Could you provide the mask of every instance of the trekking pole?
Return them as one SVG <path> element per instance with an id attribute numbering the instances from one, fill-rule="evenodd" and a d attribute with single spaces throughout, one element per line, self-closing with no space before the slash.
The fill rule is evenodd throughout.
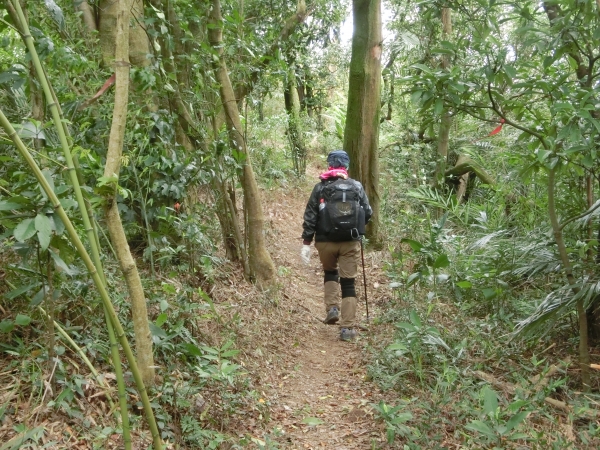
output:
<path id="1" fill-rule="evenodd" d="M 365 299 L 366 312 L 367 316 L 367 321 L 369 321 L 369 311 L 368 304 L 367 287 L 366 276 L 365 267 L 364 256 L 363 241 L 362 236 L 360 240 L 361 248 L 361 255 L 363 270 L 364 291 Z"/>

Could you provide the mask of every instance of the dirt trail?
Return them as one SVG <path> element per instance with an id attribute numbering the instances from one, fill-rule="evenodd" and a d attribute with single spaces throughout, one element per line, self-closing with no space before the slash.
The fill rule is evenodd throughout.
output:
<path id="1" fill-rule="evenodd" d="M 330 449 L 343 450 L 372 448 L 372 442 L 381 442 L 381 426 L 375 422 L 370 404 L 378 402 L 379 391 L 373 384 L 365 381 L 366 371 L 361 351 L 369 336 L 364 331 L 354 343 L 339 341 L 337 326 L 327 326 L 320 322 L 325 313 L 322 301 L 323 276 L 314 244 L 310 265 L 306 266 L 300 260 L 302 215 L 317 174 L 314 170 L 304 186 L 279 190 L 265 195 L 266 213 L 273 234 L 271 251 L 276 265 L 289 272 L 284 277 L 283 295 L 288 317 L 279 317 L 290 328 L 280 339 L 276 357 L 279 362 L 276 369 L 264 379 L 269 389 L 265 392 L 271 405 L 271 429 L 279 428 L 284 434 L 276 440 L 283 449 Z M 364 298 L 360 295 L 358 313 L 361 318 L 365 315 Z M 356 284 L 363 285 L 361 277 Z"/>

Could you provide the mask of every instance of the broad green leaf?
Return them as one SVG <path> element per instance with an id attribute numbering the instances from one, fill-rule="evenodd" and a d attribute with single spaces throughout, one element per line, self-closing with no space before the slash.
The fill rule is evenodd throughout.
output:
<path id="1" fill-rule="evenodd" d="M 395 326 L 398 328 L 403 329 L 409 332 L 416 332 L 417 330 L 417 328 L 413 325 L 411 323 L 405 322 L 400 322 L 395 324 Z"/>
<path id="2" fill-rule="evenodd" d="M 162 299 L 160 302 L 160 308 L 161 312 L 163 312 L 167 310 L 169 306 L 169 304 L 167 300 L 166 299 Z"/>
<path id="3" fill-rule="evenodd" d="M 411 95 L 411 99 L 412 103 L 417 104 L 419 104 L 422 96 L 422 92 L 420 91 L 413 91 Z"/>
<path id="4" fill-rule="evenodd" d="M 486 415 L 495 415 L 496 411 L 498 407 L 498 397 L 496 392 L 488 386 L 484 386 L 482 390 L 484 403 L 483 410 Z"/>
<path id="5" fill-rule="evenodd" d="M 507 432 L 509 432 L 515 428 L 524 421 L 529 414 L 529 411 L 521 411 L 521 412 L 514 414 L 509 420 L 506 424 Z"/>
<path id="6" fill-rule="evenodd" d="M 15 238 L 20 242 L 24 242 L 32 237 L 36 232 L 34 220 L 35 219 L 29 218 L 24 220 L 14 229 L 13 234 Z"/>
<path id="7" fill-rule="evenodd" d="M 197 346 L 190 343 L 185 343 L 187 344 L 183 344 L 183 346 L 188 353 L 194 356 L 200 357 L 204 354 L 202 352 Z"/>
<path id="8" fill-rule="evenodd" d="M 407 348 L 404 344 L 400 343 L 396 343 L 392 344 L 385 348 L 389 351 L 406 351 L 407 349 Z"/>
<path id="9" fill-rule="evenodd" d="M 479 420 L 475 420 L 465 426 L 466 429 L 480 433 L 492 439 L 496 439 L 496 435 L 492 428 L 485 423 Z"/>
<path id="10" fill-rule="evenodd" d="M 150 322 L 149 325 L 150 330 L 153 337 L 161 338 L 164 339 L 168 338 L 168 336 L 166 332 L 162 329 L 156 326 L 154 323 Z"/>
<path id="11" fill-rule="evenodd" d="M 386 431 L 386 436 L 388 444 L 390 444 L 390 445 L 394 442 L 395 438 L 395 431 L 392 427 L 388 427 Z"/>
<path id="12" fill-rule="evenodd" d="M 433 265 L 433 268 L 442 268 L 447 267 L 450 263 L 448 256 L 445 254 L 440 254 L 436 259 Z"/>
<path id="13" fill-rule="evenodd" d="M 314 417 L 308 417 L 304 419 L 303 418 L 302 423 L 306 424 L 310 426 L 315 426 L 320 425 L 324 423 L 321 419 Z"/>
<path id="14" fill-rule="evenodd" d="M 14 328 L 15 325 L 13 321 L 9 320 L 4 320 L 0 322 L 0 332 L 3 333 L 7 333 L 11 332 Z"/>
<path id="15" fill-rule="evenodd" d="M 29 304 L 30 307 L 34 307 L 42 303 L 45 297 L 46 292 L 46 288 L 44 285 L 31 299 L 30 303 Z"/>
<path id="16" fill-rule="evenodd" d="M 543 68 L 546 69 L 552 65 L 554 61 L 554 57 L 552 56 L 546 56 L 543 61 Z"/>
<path id="17" fill-rule="evenodd" d="M 537 158 L 540 163 L 543 163 L 548 156 L 551 152 L 543 149 L 538 149 L 536 154 Z"/>
<path id="18" fill-rule="evenodd" d="M 155 322 L 155 324 L 157 327 L 161 327 L 167 320 L 168 317 L 167 314 L 163 313 L 161 315 L 160 313 Z"/>
<path id="19" fill-rule="evenodd" d="M 404 412 L 396 415 L 390 422 L 390 423 L 395 425 L 406 422 L 412 419 L 413 417 L 411 413 L 409 412 Z"/>
<path id="20" fill-rule="evenodd" d="M 530 437 L 528 434 L 524 433 L 515 433 L 511 435 L 506 437 L 508 439 L 514 441 L 518 440 L 529 439 Z"/>
<path id="21" fill-rule="evenodd" d="M 482 290 L 482 292 L 486 300 L 490 300 L 496 297 L 497 293 L 496 289 L 492 288 L 486 288 Z"/>
<path id="22" fill-rule="evenodd" d="M 416 311 L 417 310 L 412 309 L 409 313 L 409 315 L 411 323 L 417 327 L 421 327 L 422 325 L 421 319 Z"/>
<path id="23" fill-rule="evenodd" d="M 0 201 L 0 211 L 8 211 L 22 208 L 27 205 L 25 205 L 21 203 L 17 203 L 8 201 L 4 200 L 6 201 Z"/>
<path id="24" fill-rule="evenodd" d="M 20 314 L 18 314 L 15 319 L 15 324 L 16 324 L 20 326 L 24 326 L 29 325 L 30 321 L 31 323 L 31 318 L 28 316 Z"/>
<path id="25" fill-rule="evenodd" d="M 411 68 L 420 70 L 427 74 L 431 74 L 432 72 L 431 68 L 429 66 L 422 64 L 415 64 L 411 66 Z"/>
<path id="26" fill-rule="evenodd" d="M 507 75 L 510 79 L 512 85 L 512 78 L 513 80 L 516 76 L 517 72 L 513 65 L 506 65 L 505 64 L 504 69 Z"/>
<path id="27" fill-rule="evenodd" d="M 466 281 L 461 281 L 456 283 L 457 286 L 461 288 L 466 289 L 472 288 L 472 283 L 468 281 L 464 280 Z"/>
<path id="28" fill-rule="evenodd" d="M 436 115 L 440 115 L 443 111 L 444 107 L 444 103 L 442 99 L 437 99 L 435 102 L 434 110 L 434 114 Z"/>
<path id="29" fill-rule="evenodd" d="M 420 272 L 417 272 L 410 275 L 407 280 L 407 287 L 409 287 L 411 286 L 422 277 Z"/>
<path id="30" fill-rule="evenodd" d="M 423 245 L 417 241 L 405 238 L 403 239 L 401 239 L 401 243 L 406 243 L 416 252 L 420 251 L 423 247 Z"/>
<path id="31" fill-rule="evenodd" d="M 591 156 L 592 155 L 587 154 L 582 158 L 581 162 L 584 167 L 589 169 L 593 167 L 595 163 Z"/>
<path id="32" fill-rule="evenodd" d="M 61 236 L 64 232 L 65 230 L 65 226 L 62 220 L 58 214 L 54 213 L 53 213 L 52 217 L 53 223 L 53 229 L 55 232 L 57 236 Z"/>
<path id="33" fill-rule="evenodd" d="M 35 219 L 35 227 L 37 231 L 37 234 L 42 250 L 46 250 L 49 246 L 52 234 L 52 224 L 50 218 L 43 214 L 38 214 Z"/>

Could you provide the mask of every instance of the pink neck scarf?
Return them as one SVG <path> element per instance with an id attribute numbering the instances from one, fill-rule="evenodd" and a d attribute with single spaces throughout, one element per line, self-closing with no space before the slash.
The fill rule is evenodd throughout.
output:
<path id="1" fill-rule="evenodd" d="M 338 177 L 340 178 L 347 179 L 349 178 L 347 170 L 344 167 L 336 168 L 329 167 L 328 171 L 327 171 L 323 173 L 318 177 L 322 180 L 326 180 L 332 178 Z"/>

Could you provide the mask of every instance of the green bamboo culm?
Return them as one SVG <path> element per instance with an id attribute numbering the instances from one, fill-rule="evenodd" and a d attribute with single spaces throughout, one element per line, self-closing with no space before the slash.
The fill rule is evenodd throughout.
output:
<path id="1" fill-rule="evenodd" d="M 56 96 L 52 88 L 38 55 L 25 17 L 19 1 L 13 1 L 19 20 L 19 28 L 23 34 L 23 38 L 31 57 L 36 73 L 52 115 L 53 122 L 57 131 L 67 166 L 70 181 L 74 191 L 88 238 L 93 261 L 97 271 L 101 278 L 105 287 L 107 286 L 100 257 L 98 236 L 92 220 L 93 216 L 89 204 L 84 197 L 80 182 L 82 178 L 70 150 L 70 141 L 66 125 L 62 118 L 62 112 Z M 110 321 L 108 313 L 105 309 L 106 324 L 110 342 L 111 356 L 117 382 L 120 408 L 122 432 L 125 450 L 131 450 L 132 446 L 126 397 L 125 385 L 118 346 L 113 326 Z"/>
<path id="2" fill-rule="evenodd" d="M 98 272 L 92 260 L 70 220 L 48 182 L 34 159 L 2 111 L 0 109 L 0 124 L 8 136 L 13 141 L 19 152 L 30 168 L 44 191 L 50 200 L 56 212 L 63 222 L 72 242 L 84 263 L 94 282 L 116 332 L 116 334 L 126 356 L 140 396 L 153 440 L 153 449 L 158 450 L 163 450 L 163 445 L 149 398 L 134 356 L 122 326 L 115 311 L 102 277 Z"/>

